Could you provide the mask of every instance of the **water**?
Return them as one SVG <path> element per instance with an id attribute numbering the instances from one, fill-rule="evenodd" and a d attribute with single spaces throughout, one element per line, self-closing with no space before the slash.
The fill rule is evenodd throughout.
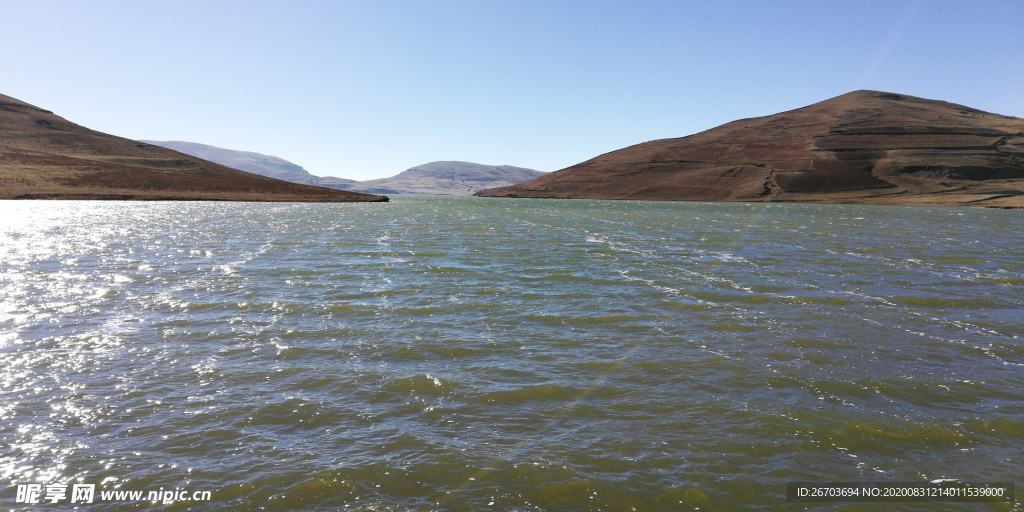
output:
<path id="1" fill-rule="evenodd" d="M 622 511 L 779 509 L 914 510 L 1009 510 L 1021 504 L 786 504 L 785 483 L 797 480 L 888 481 L 1019 481 L 1024 461 L 1024 238 L 1021 212 L 983 209 L 841 205 L 669 203 L 400 197 L 388 204 L 301 204 L 90 202 L 2 202 L 0 206 L 0 497 L 3 508 L 56 508 L 15 503 L 16 484 L 93 483 L 100 490 L 146 491 L 163 488 L 211 491 L 211 501 L 165 505 L 170 510 L 583 510 Z M 88 510 L 131 510 L 159 506 L 143 501 L 94 503 Z"/>

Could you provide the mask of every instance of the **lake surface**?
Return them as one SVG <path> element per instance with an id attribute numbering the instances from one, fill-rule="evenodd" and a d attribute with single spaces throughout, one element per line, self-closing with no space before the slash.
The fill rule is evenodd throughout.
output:
<path id="1" fill-rule="evenodd" d="M 96 484 L 97 501 L 86 510 L 202 510 L 561 511 L 838 509 L 840 505 L 786 503 L 788 481 L 1024 481 L 1024 212 L 950 207 L 519 200 L 399 196 L 387 204 L 309 204 L 0 201 L 0 508 L 55 509 L 58 505 L 16 503 L 16 484 Z M 210 501 L 162 505 L 130 501 L 98 503 L 99 490 L 149 491 L 163 487 L 212 492 Z M 846 504 L 844 510 L 1011 510 L 1021 504 L 882 504 Z"/>

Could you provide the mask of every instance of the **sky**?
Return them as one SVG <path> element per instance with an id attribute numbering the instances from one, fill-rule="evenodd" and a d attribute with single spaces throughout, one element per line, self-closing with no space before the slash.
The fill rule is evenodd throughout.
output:
<path id="1" fill-rule="evenodd" d="M 516 0 L 422 1 L 81 1 L 3 0 L 0 19 L 0 93 L 43 107 L 79 125 L 131 139 L 180 140 L 279 156 L 315 174 L 362 180 L 385 177 L 430 161 L 455 160 L 555 171 L 620 148 L 654 139 L 687 136 L 739 118 L 763 116 L 804 106 L 855 90 L 873 89 L 953 102 L 1000 114 L 1024 117 L 1024 3 L 1013 1 L 741 2 Z"/>

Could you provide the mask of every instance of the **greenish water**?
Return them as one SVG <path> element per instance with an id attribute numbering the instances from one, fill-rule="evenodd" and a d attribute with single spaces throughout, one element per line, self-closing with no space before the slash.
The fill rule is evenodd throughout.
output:
<path id="1" fill-rule="evenodd" d="M 1024 465 L 1024 221 L 1023 212 L 965 208 L 511 200 L 471 198 L 399 197 L 389 204 L 294 204 L 93 202 L 2 202 L 0 215 L 0 507 L 33 510 L 72 506 L 16 503 L 17 484 L 94 483 L 99 490 L 149 491 L 161 487 L 211 491 L 211 501 L 160 505 L 141 502 L 94 503 L 88 510 L 542 510 L 547 511 L 780 510 L 1009 510 L 1021 504 L 787 504 L 787 481 L 1019 481 Z"/>

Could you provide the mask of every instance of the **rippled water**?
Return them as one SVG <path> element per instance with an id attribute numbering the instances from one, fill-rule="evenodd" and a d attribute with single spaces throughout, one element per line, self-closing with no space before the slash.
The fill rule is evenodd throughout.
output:
<path id="1" fill-rule="evenodd" d="M 719 510 L 806 507 L 785 503 L 785 483 L 792 480 L 927 481 L 946 478 L 973 481 L 1019 480 L 1024 464 L 1024 220 L 1022 212 L 984 209 L 837 205 L 667 203 L 400 197 L 388 204 L 298 204 L 89 202 L 1 202 L 0 220 L 0 507 L 15 507 L 15 484 L 95 482 L 100 489 L 145 490 L 176 487 L 212 491 L 211 502 L 168 505 L 169 509 L 228 510 Z M 124 502 L 92 505 L 97 510 L 137 509 L 158 505 Z M 931 504 L 919 509 L 976 510 L 980 504 Z M 893 504 L 852 504 L 847 510 L 888 510 Z M 1021 505 L 986 505 L 993 511 Z"/>

